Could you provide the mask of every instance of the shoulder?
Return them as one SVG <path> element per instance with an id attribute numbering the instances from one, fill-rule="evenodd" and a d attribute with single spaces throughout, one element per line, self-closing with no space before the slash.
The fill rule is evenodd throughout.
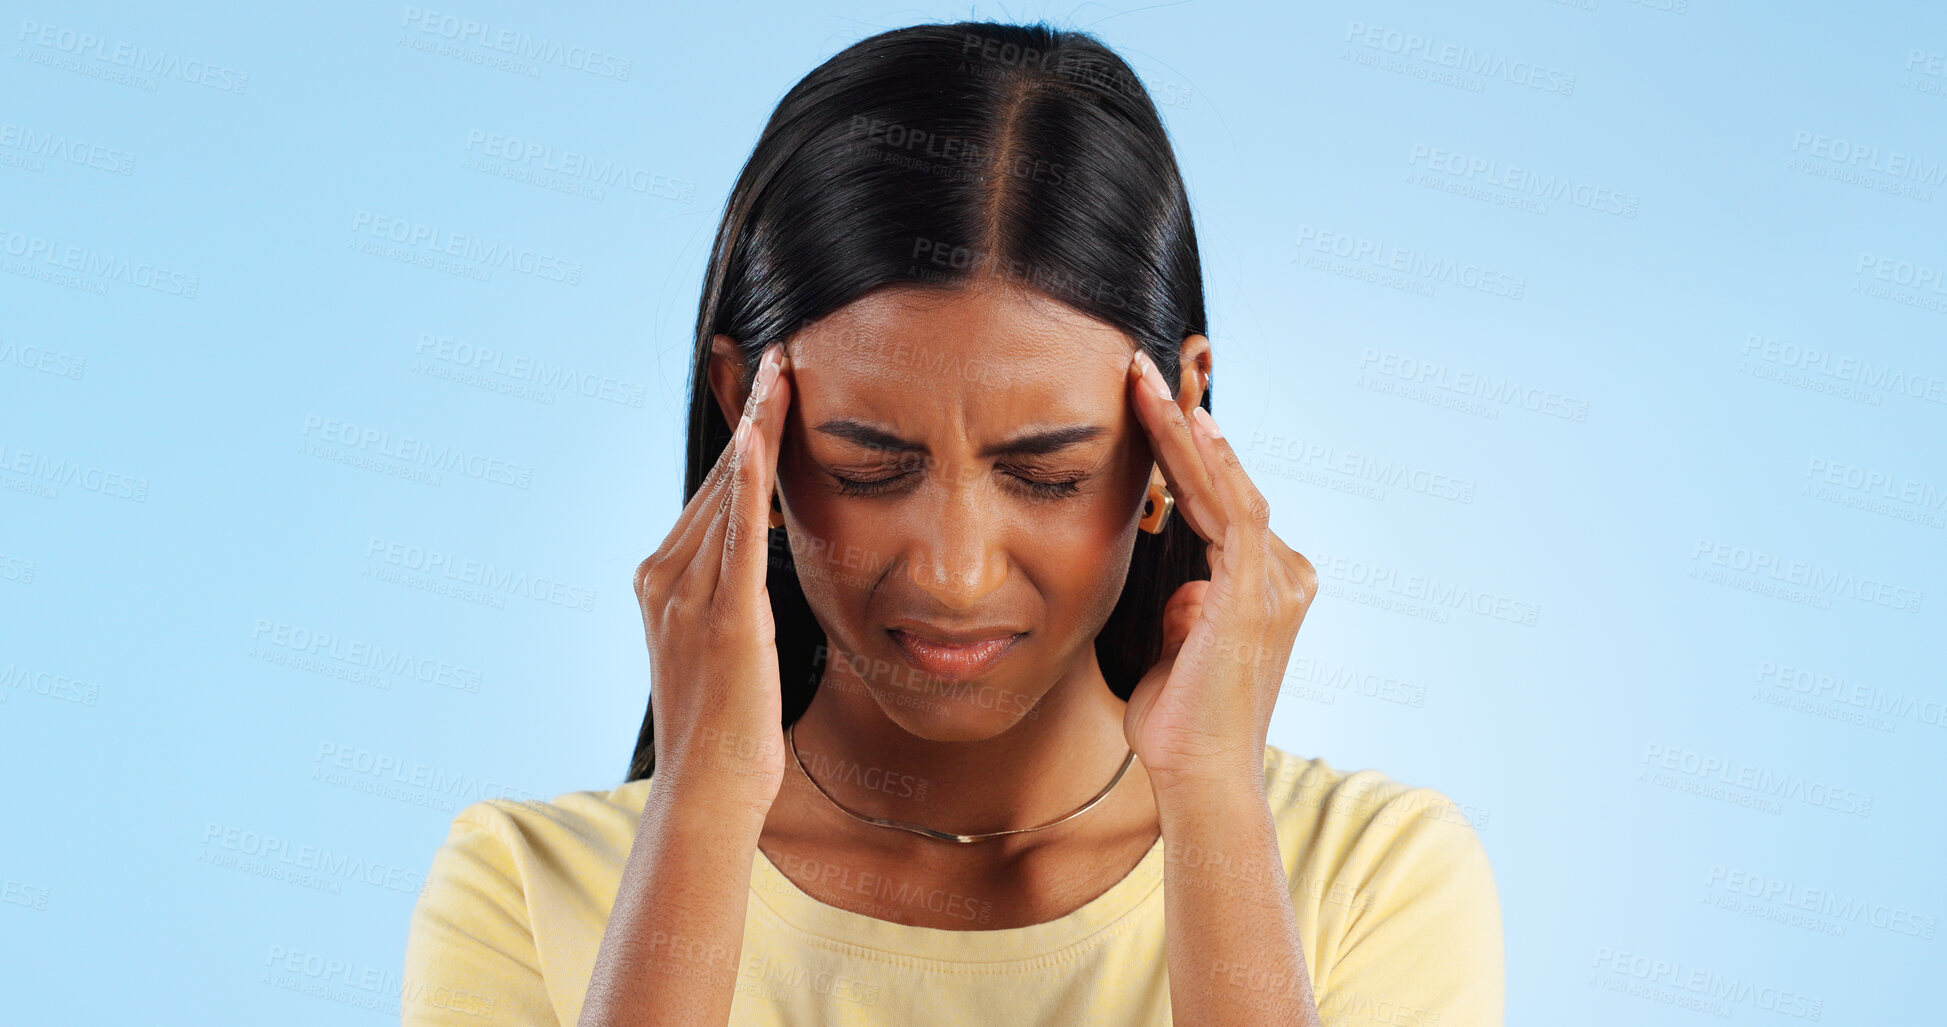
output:
<path id="1" fill-rule="evenodd" d="M 440 917 L 467 928 L 485 919 L 525 928 L 534 911 L 560 903 L 610 902 L 632 843 L 648 783 L 643 779 L 610 789 L 567 792 L 547 801 L 492 798 L 471 803 L 452 817 L 444 840 L 433 853 L 417 907 L 420 917 Z"/>
<path id="2" fill-rule="evenodd" d="M 649 787 L 648 778 L 606 789 L 566 792 L 547 800 L 482 799 L 460 810 L 451 820 L 442 852 L 486 858 L 515 872 L 524 871 L 535 858 L 553 861 L 602 855 L 619 844 L 624 856 L 632 840 Z"/>
<path id="3" fill-rule="evenodd" d="M 1315 901 L 1346 903 L 1360 910 L 1369 905 L 1405 902 L 1431 889 L 1463 887 L 1493 892 L 1492 872 L 1478 830 L 1487 823 L 1487 811 L 1462 806 L 1439 789 L 1402 782 L 1377 769 L 1340 770 L 1321 757 L 1304 758 L 1268 745 L 1265 760 L 1266 792 L 1294 893 L 1307 888 Z"/>
<path id="4" fill-rule="evenodd" d="M 557 1023 L 546 980 L 584 980 L 602 933 L 602 919 L 617 889 L 647 789 L 646 779 L 611 789 L 567 792 L 545 802 L 489 798 L 466 806 L 451 818 L 444 841 L 435 849 L 411 917 L 406 951 L 402 1022 L 413 1025 L 455 1022 L 458 1013 L 485 1015 L 503 1022 Z"/>
<path id="5" fill-rule="evenodd" d="M 1483 1027 L 1502 1024 L 1505 1005 L 1504 939 L 1497 885 L 1477 828 L 1486 826 L 1486 812 L 1461 806 L 1437 789 L 1400 782 L 1377 770 L 1341 771 L 1320 758 L 1304 759 L 1267 746 L 1266 792 L 1276 824 L 1282 859 L 1324 1022 L 1434 1023 Z"/>
<path id="6" fill-rule="evenodd" d="M 645 779 L 598 791 L 571 791 L 545 801 L 482 799 L 455 814 L 426 872 L 407 935 L 405 970 L 415 992 L 404 999 L 408 1023 L 445 1023 L 452 1010 L 440 996 L 475 996 L 474 1008 L 490 1008 L 514 1023 L 552 1023 L 540 970 L 549 966 L 549 974 L 593 960 L 603 925 L 589 910 L 606 910 L 615 894 L 649 787 Z"/>
<path id="7" fill-rule="evenodd" d="M 1307 825 L 1321 831 L 1355 832 L 1398 827 L 1418 818 L 1469 828 L 1485 827 L 1486 811 L 1464 807 L 1436 788 L 1403 783 L 1376 769 L 1342 770 L 1334 767 L 1323 757 L 1304 758 L 1267 744 L 1265 759 L 1266 798 L 1281 824 Z"/>

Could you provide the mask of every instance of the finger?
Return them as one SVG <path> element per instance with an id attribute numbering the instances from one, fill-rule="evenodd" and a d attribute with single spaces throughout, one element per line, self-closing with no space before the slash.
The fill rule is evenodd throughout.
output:
<path id="1" fill-rule="evenodd" d="M 1163 648 L 1158 662 L 1168 662 L 1176 658 L 1201 614 L 1205 596 L 1211 583 L 1207 581 L 1192 580 L 1179 587 L 1166 603 L 1162 618 Z"/>
<path id="2" fill-rule="evenodd" d="M 1231 534 L 1231 544 L 1225 547 L 1227 557 L 1237 560 L 1234 567 L 1243 581 L 1262 581 L 1266 573 L 1270 536 L 1268 502 L 1252 481 L 1227 438 L 1223 436 L 1210 413 L 1199 407 L 1192 412 L 1192 436 L 1202 458 L 1203 465 L 1210 474 L 1227 513 L 1227 527 Z"/>
<path id="3" fill-rule="evenodd" d="M 721 448 L 716 460 L 699 485 L 671 533 L 664 559 L 687 572 L 724 505 L 728 502 L 736 455 L 734 431 L 738 422 L 732 424 L 732 439 Z M 714 588 L 715 569 L 707 580 L 706 592 Z M 751 396 L 746 396 L 745 410 L 751 407 Z M 756 393 L 753 383 L 752 396 Z"/>
<path id="4" fill-rule="evenodd" d="M 688 501 L 653 559 L 670 566 L 687 568 L 706 533 L 710 523 L 727 497 L 728 472 L 734 458 L 733 446 L 725 444 L 717 459 Z"/>
<path id="5" fill-rule="evenodd" d="M 759 360 L 758 370 L 744 404 L 742 416 L 734 429 L 731 442 L 726 448 L 730 455 L 730 462 L 724 470 L 723 494 L 720 504 L 714 511 L 690 567 L 704 595 L 713 597 L 719 588 L 725 547 L 732 535 L 733 524 L 737 535 L 747 534 L 749 529 L 738 521 L 740 499 L 749 493 L 748 475 L 754 462 L 748 453 L 750 438 L 740 447 L 738 435 L 754 435 L 751 428 L 770 374 L 770 356 L 777 349 L 773 346 L 767 348 Z"/>
<path id="6" fill-rule="evenodd" d="M 754 605 L 764 594 L 769 556 L 769 510 L 776 479 L 776 455 L 780 448 L 782 428 L 792 395 L 786 356 L 778 346 L 767 351 L 759 375 L 744 454 L 738 472 L 737 496 L 730 506 L 729 523 L 737 529 L 729 534 L 718 586 L 719 602 L 727 589 L 731 603 Z"/>
<path id="7" fill-rule="evenodd" d="M 1128 373 L 1139 420 L 1148 434 L 1161 471 L 1178 507 L 1196 533 L 1210 543 L 1221 546 L 1228 517 L 1219 491 L 1192 437 L 1192 430 L 1176 401 L 1157 389 L 1166 389 L 1163 378 L 1151 360 L 1139 348 Z"/>
<path id="8" fill-rule="evenodd" d="M 1289 651 L 1283 570 L 1272 565 L 1268 502 L 1252 481 L 1237 454 L 1208 411 L 1198 408 L 1191 415 L 1193 438 L 1228 513 L 1226 544 L 1213 547 L 1217 557 L 1213 571 L 1213 608 L 1224 608 L 1224 642 L 1211 657 L 1234 673 L 1225 675 L 1240 682 L 1267 682 L 1280 676 Z M 1275 673 L 1266 674 L 1268 661 L 1276 660 Z M 1276 685 L 1264 684 L 1262 690 L 1276 691 Z"/>
<path id="9" fill-rule="evenodd" d="M 731 457 L 722 482 L 716 491 L 707 518 L 702 519 L 700 532 L 695 549 L 690 555 L 685 572 L 686 580 L 694 583 L 697 594 L 707 599 L 713 597 L 721 570 L 722 553 L 729 517 L 736 501 L 738 459 L 734 432 L 732 442 L 724 448 Z"/>

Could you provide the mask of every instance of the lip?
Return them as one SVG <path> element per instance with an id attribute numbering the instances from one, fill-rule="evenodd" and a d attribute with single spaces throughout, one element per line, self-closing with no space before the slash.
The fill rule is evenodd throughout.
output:
<path id="1" fill-rule="evenodd" d="M 959 682 L 969 680 L 987 671 L 1014 648 L 1024 633 L 996 629 L 957 633 L 945 632 L 934 633 L 934 629 L 926 628 L 924 635 L 898 626 L 886 630 L 899 647 L 908 663 L 928 674 L 946 681 Z"/>

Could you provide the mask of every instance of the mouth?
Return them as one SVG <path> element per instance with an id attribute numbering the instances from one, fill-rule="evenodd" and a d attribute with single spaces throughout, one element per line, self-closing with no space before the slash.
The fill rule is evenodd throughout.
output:
<path id="1" fill-rule="evenodd" d="M 908 663 L 927 674 L 951 682 L 967 681 L 989 670 L 1015 647 L 1024 632 L 1011 632 L 1001 629 L 956 633 L 945 639 L 918 634 L 899 628 L 888 628 L 887 632 L 899 647 Z"/>

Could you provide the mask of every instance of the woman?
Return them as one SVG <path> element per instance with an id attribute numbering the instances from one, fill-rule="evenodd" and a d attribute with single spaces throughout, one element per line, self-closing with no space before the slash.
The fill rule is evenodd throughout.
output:
<path id="1" fill-rule="evenodd" d="M 1271 710 L 1316 577 L 1268 527 L 1268 509 L 1210 416 L 1211 351 L 1188 201 L 1156 110 L 1126 64 L 1088 35 L 970 23 L 913 27 L 868 38 L 828 60 L 784 96 L 733 190 L 708 266 L 696 338 L 685 507 L 662 545 L 636 570 L 654 687 L 627 783 L 534 805 L 488 800 L 456 816 L 413 916 L 405 985 L 406 1023 L 691 1024 L 1488 1024 L 1502 1017 L 1502 936 L 1493 876 L 1475 833 L 1439 793 L 1299 759 L 1265 743 Z"/>

